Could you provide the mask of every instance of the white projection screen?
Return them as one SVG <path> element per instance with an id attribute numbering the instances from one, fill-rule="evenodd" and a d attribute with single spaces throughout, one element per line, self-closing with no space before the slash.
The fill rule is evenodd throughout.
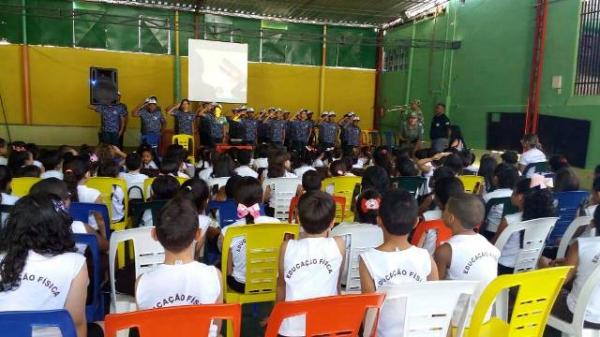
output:
<path id="1" fill-rule="evenodd" d="M 244 44 L 202 40 L 188 39 L 189 50 L 188 82 L 188 98 L 193 101 L 234 103 L 247 103 L 248 55 L 248 45 Z"/>

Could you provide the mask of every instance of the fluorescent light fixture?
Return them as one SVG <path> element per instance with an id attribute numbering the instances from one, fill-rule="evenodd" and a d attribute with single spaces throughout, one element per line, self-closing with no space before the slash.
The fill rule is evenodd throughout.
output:
<path id="1" fill-rule="evenodd" d="M 431 2 L 416 6 L 406 11 L 406 16 L 410 19 L 427 13 L 431 11 L 437 7 L 439 5 L 441 5 L 448 2 L 448 0 L 432 0 Z"/>

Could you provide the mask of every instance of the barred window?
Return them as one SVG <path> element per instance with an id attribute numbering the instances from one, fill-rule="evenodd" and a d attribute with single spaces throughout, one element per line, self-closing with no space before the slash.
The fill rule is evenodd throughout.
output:
<path id="1" fill-rule="evenodd" d="M 398 47 L 391 49 L 384 49 L 384 71 L 390 72 L 399 71 L 403 71 L 407 69 L 408 65 L 408 60 L 409 48 L 403 47 Z"/>
<path id="2" fill-rule="evenodd" d="M 581 10 L 580 31 L 575 89 L 575 94 L 584 96 L 595 95 L 600 95 L 600 0 L 583 0 Z"/>

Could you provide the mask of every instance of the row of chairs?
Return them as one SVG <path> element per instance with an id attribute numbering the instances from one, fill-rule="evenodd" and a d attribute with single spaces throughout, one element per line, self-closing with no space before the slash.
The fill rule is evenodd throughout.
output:
<path id="1" fill-rule="evenodd" d="M 464 300 L 470 304 L 470 298 L 478 291 L 478 283 L 471 281 L 437 281 L 418 284 L 410 284 L 380 289 L 380 293 L 326 297 L 300 301 L 278 302 L 269 316 L 265 336 L 270 337 L 278 336 L 279 328 L 284 319 L 299 315 L 306 315 L 306 336 L 336 335 L 345 336 L 358 336 L 362 322 L 365 336 L 375 336 L 378 329 L 408 337 L 444 337 L 448 335 L 455 310 Z M 584 286 L 580 300 L 572 324 L 560 325 L 550 313 L 553 304 L 571 267 L 559 267 L 513 275 L 503 275 L 492 281 L 483 291 L 472 312 L 472 316 L 468 318 L 468 304 L 464 307 L 453 331 L 455 336 L 486 336 L 541 337 L 547 324 L 573 336 L 582 336 L 583 311 L 595 286 L 589 282 Z M 241 309 L 240 302 L 221 305 L 204 305 L 175 307 L 107 315 L 105 322 L 106 337 L 115 337 L 117 332 L 137 327 L 141 337 L 154 337 L 172 335 L 183 337 L 198 336 L 207 336 L 213 319 L 228 320 L 228 336 L 240 336 Z M 42 312 L 10 312 L 0 313 L 0 329 L 5 337 L 12 337 L 29 335 L 33 326 L 59 326 L 63 337 L 76 337 L 75 330 L 70 316 L 65 310 Z M 502 307 L 508 306 L 502 295 L 515 286 L 518 290 L 510 319 Z M 597 268 L 590 279 L 599 280 L 600 268 Z M 488 311 L 495 304 L 495 315 L 488 320 Z M 394 331 L 386 330 L 399 327 L 404 331 Z M 391 328 L 389 322 L 395 322 Z"/>

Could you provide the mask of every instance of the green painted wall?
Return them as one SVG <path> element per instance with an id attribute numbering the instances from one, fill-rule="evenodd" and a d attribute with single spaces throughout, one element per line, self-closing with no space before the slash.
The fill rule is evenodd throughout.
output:
<path id="1" fill-rule="evenodd" d="M 421 98 L 428 125 L 435 102 L 448 102 L 449 114 L 453 122 L 461 125 L 469 146 L 476 148 L 486 148 L 486 124 L 487 112 L 523 112 L 526 106 L 535 22 L 535 0 L 466 0 L 464 4 L 457 0 L 452 0 L 446 12 L 434 19 L 430 18 L 415 24 L 415 38 L 423 39 L 461 40 L 463 45 L 456 51 L 447 50 L 415 49 L 412 65 L 413 74 L 411 84 L 407 83 L 408 71 L 384 73 L 381 79 L 382 94 L 380 103 L 385 107 L 407 102 L 406 87 L 410 86 L 410 99 Z M 580 1 L 576 0 L 552 1 L 549 8 L 548 25 L 540 109 L 542 114 L 588 120 L 592 121 L 586 168 L 591 168 L 600 162 L 600 96 L 582 97 L 573 95 L 579 31 Z M 413 26 L 409 24 L 387 32 L 385 38 L 386 42 L 399 37 L 411 37 Z M 398 125 L 398 114 L 390 113 L 382 119 L 382 129 L 395 129 Z M 552 76 L 563 75 L 563 88 L 560 94 L 551 87 Z"/>

